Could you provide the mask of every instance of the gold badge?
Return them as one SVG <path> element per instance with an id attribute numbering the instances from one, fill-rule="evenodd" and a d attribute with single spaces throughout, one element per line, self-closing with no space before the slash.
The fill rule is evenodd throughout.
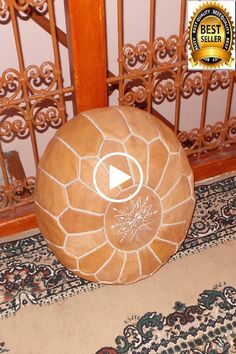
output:
<path id="1" fill-rule="evenodd" d="M 230 68 L 234 59 L 232 56 L 232 52 L 234 40 L 234 31 L 233 22 L 229 14 L 225 8 L 215 2 L 207 2 L 200 6 L 193 15 L 191 19 L 189 28 L 191 56 L 190 61 L 192 68 L 197 65 L 200 65 L 209 69 L 219 67 L 226 64 Z"/>

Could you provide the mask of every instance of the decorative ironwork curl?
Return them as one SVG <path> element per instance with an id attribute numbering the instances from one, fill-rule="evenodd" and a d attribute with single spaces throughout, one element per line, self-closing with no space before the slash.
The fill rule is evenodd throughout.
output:
<path id="1" fill-rule="evenodd" d="M 33 176 L 28 176 L 28 178 L 27 176 L 23 182 L 23 185 L 26 190 L 31 194 L 33 194 L 35 187 L 35 177 Z"/>
<path id="2" fill-rule="evenodd" d="M 236 117 L 232 117 L 232 119 L 231 117 L 227 123 L 227 136 L 230 142 L 235 143 L 236 141 Z"/>
<path id="3" fill-rule="evenodd" d="M 58 128 L 61 124 L 62 122 L 61 117 L 59 111 L 59 104 L 58 99 L 54 98 L 46 99 L 41 99 L 35 102 L 32 107 L 31 111 L 32 111 L 33 120 L 32 122 L 33 124 L 39 132 L 43 132 L 47 130 L 49 126 L 53 127 L 54 128 Z"/>
<path id="4" fill-rule="evenodd" d="M 57 77 L 55 65 L 51 62 L 48 61 L 43 63 L 40 67 L 36 65 L 31 65 L 27 68 L 25 72 L 27 79 L 27 86 L 28 86 L 31 93 L 38 93 L 42 94 L 46 91 L 50 91 L 57 88 L 56 87 L 57 81 Z"/>
<path id="5" fill-rule="evenodd" d="M 123 48 L 123 66 L 126 71 L 126 72 L 130 72 L 139 70 L 143 70 L 147 68 L 148 62 L 148 53 L 150 46 L 150 44 L 146 41 L 140 41 L 135 47 L 134 45 L 127 43 Z"/>
<path id="6" fill-rule="evenodd" d="M 180 141 L 182 145 L 187 151 L 187 153 L 198 148 L 200 144 L 200 129 L 196 128 L 194 128 L 189 132 L 183 131 L 178 134 L 179 141 Z"/>
<path id="7" fill-rule="evenodd" d="M 153 58 L 154 62 L 157 66 L 165 64 L 169 64 L 174 62 L 177 60 L 178 54 L 178 47 L 180 44 L 180 40 L 178 36 L 176 35 L 171 35 L 169 38 L 165 39 L 164 37 L 160 37 L 155 40 L 153 48 Z"/>
<path id="8" fill-rule="evenodd" d="M 13 200 L 14 201 L 18 203 L 21 202 L 31 202 L 32 200 L 32 196 L 34 191 L 35 183 L 35 178 L 31 176 L 30 177 L 26 177 L 26 179 L 22 180 L 16 180 L 12 182 L 9 186 L 10 194 Z"/>
<path id="9" fill-rule="evenodd" d="M 163 102 L 165 98 L 169 101 L 171 101 L 175 100 L 176 94 L 176 84 L 175 86 L 176 80 L 176 74 L 174 70 L 170 70 L 163 73 L 156 73 L 153 78 L 152 83 L 152 94 L 155 103 L 159 104 Z"/>
<path id="10" fill-rule="evenodd" d="M 22 181 L 18 180 L 15 180 L 9 185 L 10 189 L 10 194 L 14 201 L 18 202 L 21 201 L 22 196 L 24 193 L 24 189 Z"/>
<path id="11" fill-rule="evenodd" d="M 149 83 L 148 78 L 152 75 L 152 85 L 144 84 L 145 88 L 140 89 L 140 97 L 139 101 L 145 101 L 147 93 L 151 91 L 154 103 L 160 104 L 166 99 L 171 102 L 176 99 L 176 90 L 179 86 L 182 97 L 189 98 L 192 94 L 201 95 L 204 90 L 204 86 L 213 91 L 219 87 L 224 88 L 228 87 L 230 80 L 230 73 L 226 71 L 203 71 L 188 71 L 188 31 L 185 31 L 182 39 L 175 35 L 173 35 L 168 38 L 158 37 L 151 48 L 150 43 L 141 40 L 137 45 L 127 44 L 123 49 L 123 57 L 118 59 L 121 60 L 126 71 L 123 77 L 119 77 L 117 81 L 122 80 L 123 86 L 123 92 L 125 99 L 122 94 L 119 102 L 130 105 L 134 104 L 136 99 L 132 88 L 129 94 L 129 84 L 126 82 L 133 82 L 142 78 Z M 112 86 L 111 95 L 114 89 L 118 89 L 118 85 Z M 137 64 L 141 57 L 142 61 L 141 65 Z M 175 73 L 178 71 L 181 75 L 181 77 Z M 152 57 L 150 63 L 150 55 L 152 52 Z M 171 72 L 175 74 L 172 75 L 168 74 Z M 150 71 L 150 64 L 152 66 Z"/>
<path id="12" fill-rule="evenodd" d="M 47 0 L 13 0 L 13 4 L 14 8 L 18 11 L 27 11 L 30 5 L 36 8 L 42 8 L 47 2 Z"/>
<path id="13" fill-rule="evenodd" d="M 207 147 L 207 150 L 211 150 L 219 146 L 220 146 L 220 142 L 222 141 L 224 129 L 224 125 L 223 122 L 217 122 L 213 125 L 208 125 L 203 128 L 201 136 L 202 138 L 202 146 Z"/>
<path id="14" fill-rule="evenodd" d="M 0 0 L 0 17 L 5 18 L 7 17 L 7 13 L 9 9 L 8 3 L 7 0 Z"/>
<path id="15" fill-rule="evenodd" d="M 0 117 L 3 116 L 3 118 L 1 118 L 0 129 L 0 135 L 1 139 L 5 142 L 11 142 L 16 136 L 19 138 L 25 138 L 28 136 L 29 132 L 27 120 L 27 115 L 26 111 L 18 106 L 12 105 L 11 108 L 0 111 Z M 11 119 L 12 116 L 12 121 Z"/>
<path id="16" fill-rule="evenodd" d="M 230 72 L 225 70 L 226 71 L 219 70 L 217 71 L 213 71 L 209 78 L 209 87 L 212 91 L 217 89 L 219 87 L 223 88 L 227 88 L 229 84 L 230 80 Z"/>
<path id="17" fill-rule="evenodd" d="M 10 198 L 14 205 L 15 204 L 27 204 L 33 201 L 33 195 L 35 187 L 35 177 L 31 176 L 27 177 L 23 180 L 15 180 L 10 183 L 9 183 L 8 187 L 4 186 L 0 186 L 0 209 L 3 209 L 9 206 Z"/>
<path id="18" fill-rule="evenodd" d="M 236 117 L 232 117 L 225 125 L 223 122 L 217 122 L 214 124 L 205 126 L 202 130 L 195 128 L 189 132 L 183 131 L 178 134 L 179 140 L 188 153 L 186 154 L 192 154 L 195 150 L 197 153 L 199 148 L 201 145 L 201 152 L 215 149 L 221 146 L 224 138 L 224 132 L 226 132 L 226 140 L 227 144 L 236 142 Z"/>
<path id="19" fill-rule="evenodd" d="M 195 72 L 189 71 L 187 69 L 187 65 L 183 70 L 182 74 L 181 75 L 181 81 L 180 79 L 181 84 L 181 88 L 182 94 L 184 98 L 189 98 L 194 93 L 198 95 L 202 94 L 203 90 L 203 79 L 202 74 L 203 73 L 194 71 Z"/>
<path id="20" fill-rule="evenodd" d="M 22 85 L 20 81 L 20 74 L 17 70 L 10 68 L 3 72 L 1 77 L 0 78 L 0 106 L 3 101 L 7 99 L 11 100 L 22 97 Z"/>
<path id="21" fill-rule="evenodd" d="M 124 89 L 125 95 L 124 93 L 122 104 L 127 105 L 133 105 L 137 103 L 138 104 L 145 102 L 147 98 L 147 81 L 142 77 L 138 77 L 138 78 L 127 80 L 124 84 Z"/>

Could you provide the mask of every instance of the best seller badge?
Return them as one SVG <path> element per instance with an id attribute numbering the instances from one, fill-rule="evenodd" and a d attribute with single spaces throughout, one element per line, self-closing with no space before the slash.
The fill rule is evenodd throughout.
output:
<path id="1" fill-rule="evenodd" d="M 190 18 L 189 29 L 189 42 L 190 46 L 189 57 L 189 69 L 193 69 L 195 70 L 200 68 L 213 69 L 218 68 L 231 69 L 235 69 L 235 65 L 234 61 L 235 57 L 235 52 L 233 52 L 234 38 L 234 21 L 226 7 L 227 6 L 231 5 L 230 9 L 232 14 L 232 8 L 236 6 L 234 1 L 218 2 L 211 2 L 203 3 L 199 8 L 199 1 L 190 1 L 189 6 L 191 3 L 193 9 L 193 3 L 197 3 L 198 7 L 193 13 L 189 13 Z"/>

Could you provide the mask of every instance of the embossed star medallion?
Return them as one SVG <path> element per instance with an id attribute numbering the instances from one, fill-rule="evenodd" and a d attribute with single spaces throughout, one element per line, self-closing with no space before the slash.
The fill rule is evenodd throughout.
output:
<path id="1" fill-rule="evenodd" d="M 115 248 L 126 250 L 132 250 L 141 248 L 152 240 L 156 236 L 161 218 L 161 207 L 159 198 L 155 192 L 146 187 L 143 186 L 138 196 L 127 202 L 118 205 L 113 203 L 109 205 L 105 215 L 105 227 L 108 239 Z M 130 187 L 128 191 L 122 192 L 122 198 L 124 193 L 127 195 L 133 192 L 134 187 Z"/>

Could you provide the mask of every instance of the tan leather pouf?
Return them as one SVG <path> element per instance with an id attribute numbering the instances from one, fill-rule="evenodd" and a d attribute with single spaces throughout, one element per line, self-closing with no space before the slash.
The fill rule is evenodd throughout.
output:
<path id="1" fill-rule="evenodd" d="M 157 118 L 143 111 L 130 107 L 115 107 L 113 108 L 95 109 L 80 114 L 60 128 L 48 145 L 40 161 L 37 172 L 35 198 L 38 225 L 52 250 L 63 265 L 81 277 L 92 281 L 110 284 L 127 284 L 146 278 L 154 273 L 177 251 L 185 237 L 190 224 L 195 203 L 193 177 L 186 155 L 173 132 Z"/>

